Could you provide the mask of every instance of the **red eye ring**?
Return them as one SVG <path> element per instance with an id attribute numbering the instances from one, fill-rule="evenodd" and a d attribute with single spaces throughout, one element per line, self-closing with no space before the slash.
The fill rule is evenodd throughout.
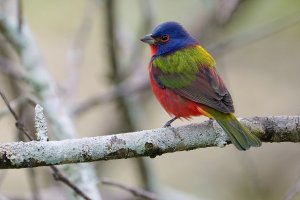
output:
<path id="1" fill-rule="evenodd" d="M 162 36 L 161 35 L 160 39 L 162 42 L 166 42 L 169 41 L 169 35 L 166 35 L 166 34 Z"/>

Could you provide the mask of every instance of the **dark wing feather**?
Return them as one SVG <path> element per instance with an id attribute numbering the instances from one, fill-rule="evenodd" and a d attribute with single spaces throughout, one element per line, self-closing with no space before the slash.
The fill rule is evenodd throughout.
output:
<path id="1" fill-rule="evenodd" d="M 226 113 L 233 113 L 234 109 L 232 100 L 231 96 L 225 86 L 223 82 L 217 73 L 215 68 L 211 67 L 201 66 L 198 73 L 189 75 L 185 74 L 173 73 L 166 73 L 162 72 L 158 67 L 152 66 L 152 74 L 153 78 L 160 88 L 167 88 L 172 90 L 179 95 L 193 101 L 213 108 L 221 112 Z M 192 81 L 189 81 L 189 84 L 184 84 L 174 85 L 175 82 L 181 83 L 185 83 L 187 79 L 191 80 L 190 76 L 194 77 Z"/>

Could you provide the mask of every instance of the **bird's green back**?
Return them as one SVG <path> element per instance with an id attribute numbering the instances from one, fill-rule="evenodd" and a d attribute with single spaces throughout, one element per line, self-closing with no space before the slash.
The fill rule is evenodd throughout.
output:
<path id="1" fill-rule="evenodd" d="M 162 56 L 157 56 L 153 61 L 151 66 L 156 67 L 166 75 L 159 77 L 161 83 L 167 87 L 172 88 L 180 88 L 185 86 L 189 84 L 196 79 L 196 75 L 199 71 L 199 68 L 203 67 L 203 66 L 211 68 L 215 67 L 215 62 L 211 55 L 203 48 L 198 45 L 178 50 L 172 53 Z"/>

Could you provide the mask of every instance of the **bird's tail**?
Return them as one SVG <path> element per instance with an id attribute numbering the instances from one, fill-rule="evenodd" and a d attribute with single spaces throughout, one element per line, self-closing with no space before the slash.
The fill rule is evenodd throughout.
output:
<path id="1" fill-rule="evenodd" d="M 227 114 L 223 113 L 211 108 L 210 107 L 207 111 L 219 124 L 228 135 L 231 141 L 235 146 L 237 149 L 242 150 L 246 150 L 250 148 L 251 146 L 256 147 L 262 146 L 261 145 L 261 141 L 254 135 L 245 127 L 240 123 L 232 113 Z"/>

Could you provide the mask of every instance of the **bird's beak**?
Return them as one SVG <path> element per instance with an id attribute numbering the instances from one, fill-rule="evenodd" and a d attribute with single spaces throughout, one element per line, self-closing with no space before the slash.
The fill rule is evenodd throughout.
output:
<path id="1" fill-rule="evenodd" d="M 155 44 L 155 40 L 151 34 L 147 34 L 149 35 L 145 35 L 144 37 L 140 39 L 141 41 L 146 43 L 150 45 L 151 45 Z"/>

